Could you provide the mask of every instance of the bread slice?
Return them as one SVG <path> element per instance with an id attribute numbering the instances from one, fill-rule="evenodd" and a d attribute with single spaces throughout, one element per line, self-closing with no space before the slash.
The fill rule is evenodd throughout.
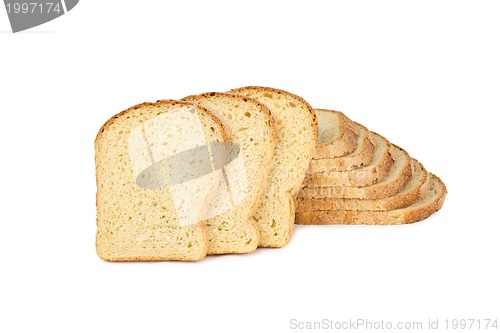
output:
<path id="1" fill-rule="evenodd" d="M 297 198 L 297 212 L 329 210 L 343 210 L 366 211 L 377 211 L 392 210 L 408 206 L 420 198 L 425 191 L 428 180 L 428 174 L 421 163 L 413 159 L 413 166 L 414 170 L 412 179 L 407 184 L 399 193 L 389 197 L 374 199 L 352 198 Z"/>
<path id="2" fill-rule="evenodd" d="M 204 150 L 208 156 L 208 144 L 216 142 L 224 143 L 228 139 L 223 125 L 212 113 L 201 107 L 195 107 L 189 103 L 169 100 L 155 103 L 143 103 L 130 108 L 116 115 L 106 122 L 99 131 L 95 141 L 95 154 L 97 189 L 96 203 L 97 207 L 97 223 L 96 246 L 97 253 L 102 259 L 110 261 L 138 261 L 171 260 L 196 261 L 202 259 L 207 253 L 207 236 L 203 225 L 200 220 L 212 190 L 219 181 L 212 177 L 211 161 L 208 161 L 209 173 L 190 180 L 178 178 L 179 184 L 175 185 L 166 175 L 165 162 L 177 152 L 189 152 L 185 157 L 190 158 L 190 148 L 199 152 Z M 179 194 L 190 197 L 184 206 L 178 205 Z M 184 207 L 192 207 L 187 216 L 182 215 Z"/>
<path id="3" fill-rule="evenodd" d="M 237 253 L 247 253 L 255 250 L 259 243 L 259 230 L 255 221 L 252 217 L 255 212 L 268 176 L 277 141 L 276 125 L 268 108 L 255 100 L 231 94 L 213 92 L 186 97 L 182 100 L 205 107 L 215 113 L 222 121 L 228 130 L 230 141 L 237 144 L 241 149 L 244 160 L 244 168 L 246 175 L 247 189 L 243 201 L 230 210 L 220 215 L 208 219 L 206 223 L 209 242 L 208 254 Z"/>
<path id="4" fill-rule="evenodd" d="M 403 189 L 412 177 L 412 160 L 406 151 L 399 147 L 392 145 L 390 149 L 390 154 L 394 161 L 387 175 L 379 182 L 372 185 L 359 187 L 351 186 L 339 186 L 323 187 L 315 186 L 302 188 L 298 195 L 298 199 L 303 198 L 346 198 L 369 199 L 375 199 L 389 197 L 394 195 Z"/>
<path id="5" fill-rule="evenodd" d="M 320 109 L 314 109 L 318 122 L 318 142 L 313 159 L 320 158 L 330 158 L 343 156 L 351 153 L 357 148 L 358 130 L 356 125 L 347 117 L 341 112 L 332 110 Z"/>
<path id="6" fill-rule="evenodd" d="M 358 130 L 357 148 L 354 151 L 347 155 L 339 157 L 312 159 L 308 171 L 309 172 L 319 172 L 342 171 L 349 171 L 369 164 L 374 156 L 375 146 L 372 140 L 370 131 L 365 127 L 356 123 Z"/>
<path id="7" fill-rule="evenodd" d="M 428 188 L 423 196 L 411 205 L 400 209 L 384 211 L 359 211 L 339 210 L 317 211 L 312 211 L 296 213 L 296 224 L 320 225 L 331 224 L 369 224 L 374 225 L 405 224 L 417 222 L 425 219 L 441 208 L 444 202 L 447 192 L 445 185 L 437 176 L 431 174 Z"/>
<path id="8" fill-rule="evenodd" d="M 278 131 L 278 143 L 264 196 L 254 216 L 258 223 L 261 233 L 260 247 L 282 247 L 288 243 L 293 229 L 295 209 L 294 197 L 300 189 L 307 169 L 315 150 L 317 142 L 317 122 L 315 113 L 309 104 L 302 98 L 288 92 L 271 88 L 259 87 L 246 87 L 232 90 L 232 93 L 254 98 L 268 107 L 271 111 L 276 120 Z"/>
<path id="9" fill-rule="evenodd" d="M 371 185 L 379 181 L 385 177 L 394 162 L 389 152 L 391 145 L 384 137 L 373 132 L 372 131 L 372 136 L 375 147 L 374 155 L 371 163 L 360 168 L 349 171 L 312 172 L 307 173 L 304 181 L 303 186 L 365 186 Z"/>

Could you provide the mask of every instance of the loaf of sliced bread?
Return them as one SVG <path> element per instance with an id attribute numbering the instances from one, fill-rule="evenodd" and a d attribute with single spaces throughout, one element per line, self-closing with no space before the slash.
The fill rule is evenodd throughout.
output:
<path id="1" fill-rule="evenodd" d="M 339 157 L 325 158 L 315 158 L 311 161 L 308 172 L 319 172 L 342 171 L 349 171 L 369 164 L 372 160 L 374 156 L 375 146 L 372 140 L 370 131 L 365 127 L 359 124 L 355 124 L 358 129 L 357 147 L 354 151 L 347 155 Z"/>
<path id="2" fill-rule="evenodd" d="M 254 99 L 231 94 L 213 92 L 204 94 L 185 97 L 183 100 L 206 108 L 213 112 L 225 125 L 229 134 L 229 140 L 239 146 L 244 160 L 244 173 L 239 177 L 246 177 L 247 188 L 244 199 L 232 209 L 217 216 L 212 217 L 205 221 L 209 241 L 208 254 L 239 253 L 247 253 L 255 250 L 259 243 L 259 229 L 253 216 L 262 195 L 270 169 L 277 142 L 277 135 L 275 122 L 268 108 Z"/>
<path id="3" fill-rule="evenodd" d="M 315 109 L 318 122 L 318 142 L 313 159 L 320 158 L 331 158 L 343 156 L 351 153 L 357 148 L 358 128 L 354 123 L 341 112 L 332 110 L 320 109 Z"/>
<path id="4" fill-rule="evenodd" d="M 430 174 L 430 178 L 428 187 L 422 197 L 412 204 L 406 207 L 393 210 L 383 211 L 358 211 L 340 210 L 312 211 L 296 213 L 296 224 L 320 225 L 329 224 L 373 224 L 381 225 L 398 224 L 406 224 L 421 221 L 440 209 L 444 202 L 447 191 L 445 185 L 437 176 Z"/>
<path id="5" fill-rule="evenodd" d="M 367 186 L 321 186 L 303 187 L 298 195 L 298 199 L 303 198 L 342 198 L 365 199 L 375 199 L 389 197 L 394 195 L 403 189 L 412 177 L 412 160 L 406 151 L 399 147 L 392 145 L 390 149 L 390 153 L 394 161 L 388 173 L 380 182 Z"/>
<path id="6" fill-rule="evenodd" d="M 297 212 L 317 211 L 326 210 L 342 210 L 365 211 L 377 211 L 392 210 L 408 206 L 420 198 L 425 191 L 428 180 L 428 174 L 421 163 L 413 159 L 413 177 L 400 192 L 392 196 L 375 199 L 353 198 L 306 198 L 302 197 L 297 199 Z"/>
<path id="7" fill-rule="evenodd" d="M 168 100 L 155 103 L 146 103 L 134 106 L 114 116 L 103 125 L 95 140 L 95 155 L 97 190 L 97 223 L 96 246 L 97 253 L 102 259 L 110 261 L 138 261 L 171 260 L 196 261 L 206 256 L 208 243 L 204 225 L 200 221 L 212 192 L 218 183 L 218 179 L 212 178 L 211 165 L 208 148 L 209 143 L 223 143 L 228 139 L 223 125 L 215 115 L 201 107 L 195 107 L 190 103 Z M 208 166 L 208 172 L 187 179 L 179 172 L 167 172 L 165 165 L 169 158 L 175 158 L 176 153 L 182 153 L 186 160 L 199 160 L 201 150 L 205 152 L 205 160 L 200 163 Z M 180 203 L 176 194 L 190 197 L 185 203 Z"/>
<path id="8" fill-rule="evenodd" d="M 276 120 L 278 132 L 278 142 L 272 163 L 272 167 L 263 199 L 260 203 L 254 216 L 259 226 L 261 234 L 260 247 L 282 247 L 288 243 L 293 229 L 295 210 L 294 197 L 300 189 L 307 169 L 314 153 L 317 142 L 317 120 L 314 112 L 310 105 L 302 98 L 288 92 L 272 88 L 258 87 L 245 87 L 229 91 L 232 93 L 254 98 L 268 107 Z"/>
<path id="9" fill-rule="evenodd" d="M 303 186 L 365 186 L 371 185 L 381 180 L 386 176 L 394 161 L 393 160 L 389 152 L 391 145 L 385 138 L 372 131 L 372 138 L 375 145 L 375 151 L 372 161 L 368 165 L 349 171 L 312 172 L 307 173 L 304 181 Z"/>

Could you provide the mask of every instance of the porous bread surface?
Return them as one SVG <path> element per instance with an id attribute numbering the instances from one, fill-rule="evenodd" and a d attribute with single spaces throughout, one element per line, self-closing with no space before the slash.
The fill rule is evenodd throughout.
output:
<path id="1" fill-rule="evenodd" d="M 394 210 L 382 211 L 356 211 L 340 210 L 318 211 L 312 211 L 296 213 L 296 224 L 322 225 L 329 224 L 370 224 L 374 225 L 407 224 L 417 222 L 425 219 L 441 208 L 444 202 L 447 192 L 445 185 L 437 176 L 430 174 L 429 185 L 426 190 L 424 195 L 410 206 Z"/>
<path id="2" fill-rule="evenodd" d="M 329 210 L 344 210 L 367 211 L 377 211 L 392 210 L 408 206 L 420 198 L 425 190 L 428 179 L 428 174 L 421 163 L 413 159 L 413 168 L 414 170 L 412 178 L 401 191 L 392 196 L 375 199 L 351 198 L 297 198 L 297 212 Z"/>
<path id="3" fill-rule="evenodd" d="M 303 198 L 344 198 L 367 199 L 377 199 L 392 196 L 399 192 L 408 182 L 412 177 L 412 160 L 406 151 L 399 147 L 392 145 L 390 149 L 391 156 L 394 162 L 386 176 L 381 181 L 371 185 L 365 186 L 326 186 L 319 186 L 303 187 L 298 195 L 298 199 Z"/>
<path id="4" fill-rule="evenodd" d="M 254 98 L 268 107 L 276 120 L 278 137 L 278 142 L 264 195 L 254 215 L 261 233 L 260 247 L 282 247 L 288 243 L 293 229 L 295 210 L 294 197 L 301 187 L 306 171 L 314 153 L 317 142 L 318 126 L 315 112 L 307 102 L 299 96 L 277 89 L 262 87 L 245 87 L 231 90 L 231 93 Z"/>
<path id="5" fill-rule="evenodd" d="M 342 171 L 349 171 L 369 164 L 374 156 L 375 146 L 372 140 L 370 131 L 360 124 L 355 123 L 358 129 L 357 145 L 355 150 L 349 154 L 341 157 L 323 158 L 316 158 L 312 159 L 309 167 L 308 172 L 319 172 Z"/>
<path id="6" fill-rule="evenodd" d="M 259 229 L 253 217 L 264 188 L 269 172 L 277 141 L 276 126 L 273 118 L 268 108 L 253 99 L 231 94 L 213 92 L 185 97 L 183 100 L 205 107 L 214 113 L 223 122 L 227 129 L 230 141 L 238 144 L 243 155 L 248 188 L 245 199 L 234 208 L 220 215 L 210 218 L 205 221 L 209 241 L 208 254 L 239 253 L 247 253 L 255 250 L 259 243 Z"/>
<path id="7" fill-rule="evenodd" d="M 318 122 L 318 142 L 313 159 L 320 158 L 330 158 L 343 156 L 351 153 L 357 148 L 358 128 L 354 123 L 341 112 L 332 110 L 320 109 L 314 109 Z"/>
<path id="8" fill-rule="evenodd" d="M 394 162 L 389 152 L 391 145 L 388 140 L 376 133 L 371 132 L 373 141 L 375 145 L 375 151 L 372 161 L 368 165 L 349 171 L 312 172 L 308 172 L 302 185 L 308 187 L 315 186 L 366 186 L 374 184 L 384 178 L 387 174 Z"/>
<path id="9" fill-rule="evenodd" d="M 97 193 L 96 197 L 97 217 L 96 250 L 101 259 L 112 261 L 136 261 L 175 260 L 194 261 L 202 259 L 207 253 L 207 238 L 204 225 L 199 222 L 185 226 L 180 225 L 172 196 L 168 188 L 150 189 L 137 186 L 137 175 L 134 170 L 134 157 L 129 145 L 132 133 L 141 132 L 144 124 L 150 122 L 184 108 L 195 109 L 190 103 L 167 100 L 155 103 L 143 103 L 130 108 L 116 115 L 106 122 L 99 131 L 95 141 L 95 154 Z M 223 125 L 212 113 L 200 107 L 196 107 L 196 114 L 207 142 L 227 142 L 227 136 Z M 170 142 L 150 142 L 150 149 L 155 149 L 159 146 Z M 159 124 L 173 131 L 172 124 L 160 122 Z M 145 152 L 133 152 L 139 154 Z"/>

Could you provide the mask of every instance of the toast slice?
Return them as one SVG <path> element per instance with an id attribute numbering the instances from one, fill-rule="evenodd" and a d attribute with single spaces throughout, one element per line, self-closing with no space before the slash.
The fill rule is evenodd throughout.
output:
<path id="1" fill-rule="evenodd" d="M 410 205 L 421 197 L 427 188 L 428 178 L 428 174 L 421 163 L 413 159 L 413 177 L 399 193 L 389 197 L 374 199 L 352 198 L 297 198 L 297 212 L 332 210 L 374 211 L 393 210 Z"/>
<path id="2" fill-rule="evenodd" d="M 308 172 L 319 172 L 342 171 L 349 171 L 369 164 L 372 160 L 374 156 L 375 146 L 372 140 L 370 131 L 365 127 L 356 123 L 358 130 L 357 146 L 354 151 L 347 155 L 339 157 L 312 159 L 309 167 Z"/>
<path id="3" fill-rule="evenodd" d="M 220 118 L 228 130 L 230 141 L 240 146 L 244 162 L 244 174 L 239 177 L 244 177 L 247 187 L 243 200 L 233 208 L 219 215 L 205 220 L 209 242 L 208 254 L 239 253 L 247 253 L 255 250 L 259 243 L 260 235 L 256 221 L 252 218 L 259 202 L 268 176 L 277 142 L 276 126 L 273 118 L 268 108 L 253 99 L 231 94 L 213 92 L 186 97 L 182 100 L 207 108 Z"/>
<path id="4" fill-rule="evenodd" d="M 272 163 L 272 167 L 263 199 L 260 203 L 254 216 L 259 226 L 261 233 L 260 247 L 282 247 L 289 242 L 293 230 L 295 211 L 295 204 L 294 197 L 300 189 L 307 169 L 315 151 L 318 130 L 316 116 L 310 105 L 302 98 L 288 92 L 271 88 L 259 87 L 245 87 L 231 90 L 231 93 L 254 98 L 269 108 L 276 120 L 278 131 L 278 143 Z"/>
<path id="5" fill-rule="evenodd" d="M 296 214 L 296 224 L 320 225 L 333 224 L 368 224 L 375 225 L 407 224 L 417 222 L 425 219 L 441 208 L 444 202 L 447 192 L 445 185 L 437 176 L 430 174 L 429 186 L 421 198 L 409 206 L 395 210 L 381 211 L 359 211 L 339 210 L 317 211 L 300 212 Z"/>
<path id="6" fill-rule="evenodd" d="M 390 149 L 390 153 L 394 161 L 387 175 L 379 182 L 372 185 L 359 187 L 351 186 L 335 186 L 323 187 L 315 186 L 302 188 L 298 195 L 298 199 L 303 198 L 333 198 L 376 199 L 388 197 L 392 196 L 401 191 L 412 177 L 413 173 L 412 160 L 406 151 L 399 147 L 392 145 Z"/>
<path id="7" fill-rule="evenodd" d="M 206 256 L 208 244 L 205 228 L 200 221 L 211 195 L 219 181 L 213 172 L 208 145 L 214 143 L 224 143 L 228 139 L 224 126 L 216 116 L 207 110 L 185 102 L 167 100 L 155 103 L 143 103 L 130 108 L 114 116 L 103 125 L 95 140 L 95 155 L 97 190 L 96 200 L 97 216 L 96 250 L 101 259 L 112 261 L 146 261 L 169 260 L 196 261 Z M 201 151 L 206 158 L 201 164 L 208 167 L 208 172 L 188 178 L 178 171 L 167 173 L 166 161 L 178 160 L 179 154 L 190 161 L 195 151 L 199 157 Z M 179 203 L 189 197 L 184 204 Z"/>
<path id="8" fill-rule="evenodd" d="M 352 121 L 341 112 L 332 110 L 320 109 L 314 109 L 318 122 L 318 142 L 313 159 L 330 158 L 343 156 L 351 153 L 357 148 L 358 134 L 358 128 Z"/>
<path id="9" fill-rule="evenodd" d="M 313 172 L 307 172 L 303 185 L 304 186 L 366 186 L 371 185 L 383 179 L 387 174 L 394 162 L 389 152 L 391 145 L 388 140 L 376 133 L 371 132 L 375 148 L 373 159 L 369 164 L 360 168 L 348 171 Z"/>

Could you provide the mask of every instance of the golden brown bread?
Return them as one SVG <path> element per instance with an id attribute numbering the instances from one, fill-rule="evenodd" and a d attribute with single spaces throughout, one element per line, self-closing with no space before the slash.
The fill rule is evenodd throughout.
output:
<path id="1" fill-rule="evenodd" d="M 437 176 L 430 174 L 430 181 L 429 186 L 423 197 L 422 197 L 411 205 L 400 209 L 383 211 L 359 211 L 339 210 L 317 211 L 311 211 L 296 213 L 296 224 L 302 224 L 318 225 L 325 224 L 377 224 L 381 225 L 400 224 L 406 224 L 420 221 L 428 217 L 441 208 L 444 202 L 447 192 L 445 185 Z"/>

